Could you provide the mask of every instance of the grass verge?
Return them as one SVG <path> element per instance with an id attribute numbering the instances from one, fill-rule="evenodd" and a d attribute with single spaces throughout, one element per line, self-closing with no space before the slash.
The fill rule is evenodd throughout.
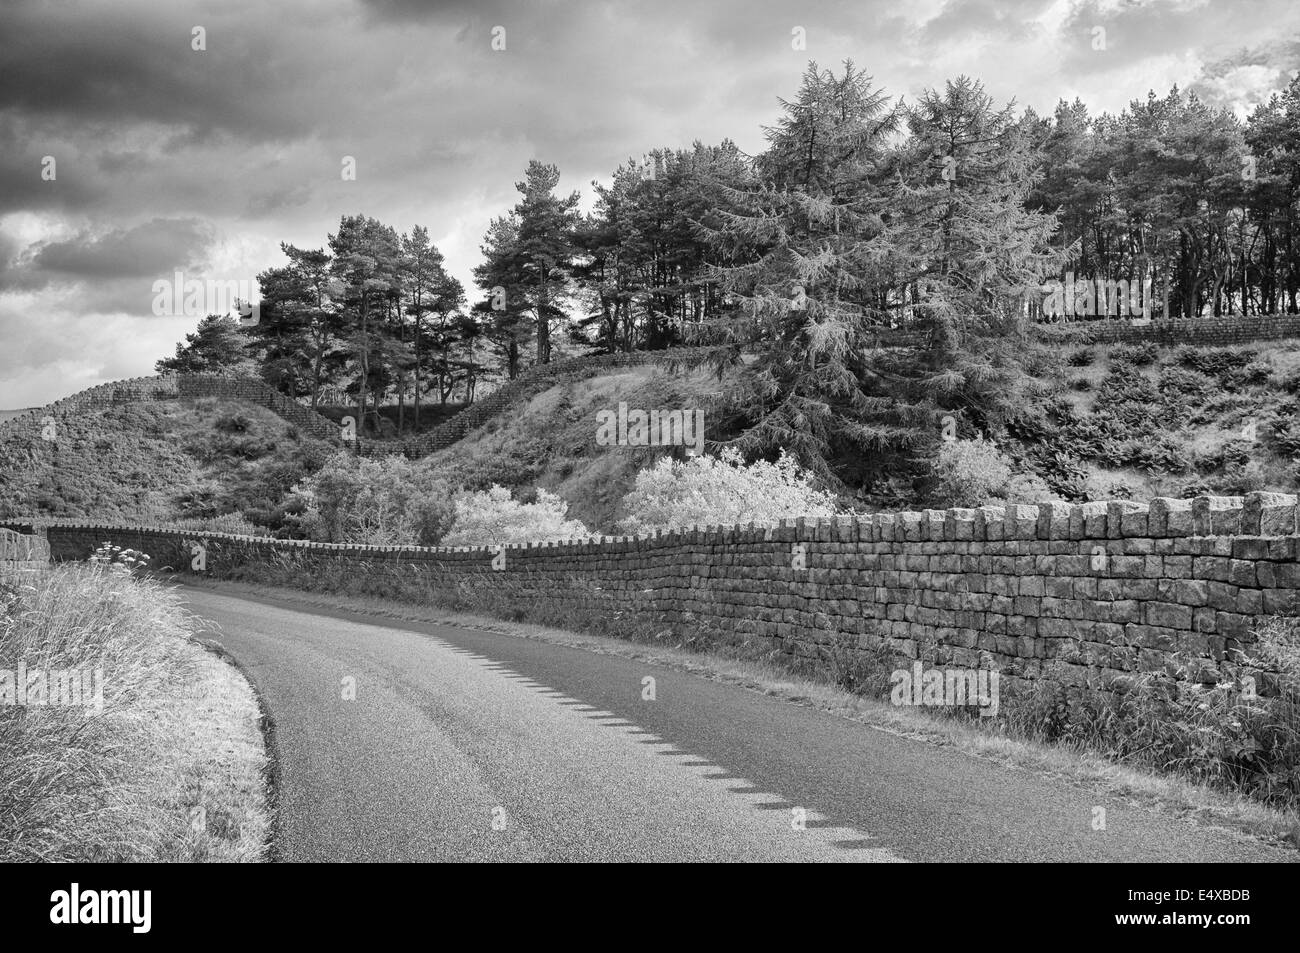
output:
<path id="1" fill-rule="evenodd" d="M 270 820 L 259 709 L 252 689 L 242 675 L 193 640 L 197 621 L 180 607 L 176 594 L 160 583 L 108 565 L 75 564 L 44 571 L 0 574 L 0 862 L 223 862 L 264 860 Z M 20 666 L 27 685 L 19 689 Z"/>

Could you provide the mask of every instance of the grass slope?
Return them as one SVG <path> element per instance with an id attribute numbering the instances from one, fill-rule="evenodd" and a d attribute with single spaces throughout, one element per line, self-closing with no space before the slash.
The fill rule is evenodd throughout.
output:
<path id="1" fill-rule="evenodd" d="M 703 409 L 707 431 L 711 410 L 724 384 L 705 369 L 678 375 L 657 367 L 639 367 L 555 385 L 508 409 L 448 448 L 428 456 L 424 462 L 454 484 L 477 490 L 494 483 L 514 488 L 539 486 L 557 493 L 570 503 L 570 515 L 593 529 L 612 530 L 616 521 L 628 515 L 621 510 L 621 499 L 633 486 L 637 472 L 667 451 L 663 449 L 596 445 L 597 411 L 617 411 L 620 401 L 632 409 Z"/>
<path id="2" fill-rule="evenodd" d="M 303 474 L 329 456 L 330 447 L 306 436 L 266 409 L 238 401 L 203 398 L 119 406 L 57 418 L 54 441 L 43 439 L 39 421 L 12 423 L 0 428 L 0 514 L 25 514 L 157 522 L 181 519 L 208 519 L 242 511 L 258 524 L 275 526 L 282 496 Z"/>

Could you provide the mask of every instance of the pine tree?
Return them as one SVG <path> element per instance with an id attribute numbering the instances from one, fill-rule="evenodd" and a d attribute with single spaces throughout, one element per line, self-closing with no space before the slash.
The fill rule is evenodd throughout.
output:
<path id="1" fill-rule="evenodd" d="M 781 101 L 785 114 L 766 134 L 771 147 L 756 162 L 761 186 L 755 190 L 723 189 L 732 211 L 722 212 L 722 227 L 710 231 L 716 257 L 740 263 L 717 265 L 712 274 L 734 306 L 731 339 L 762 342 L 760 355 L 736 404 L 743 430 L 731 443 L 747 455 L 774 458 L 782 448 L 794 453 L 804 465 L 824 478 L 835 478 L 829 459 L 868 452 L 873 433 L 862 423 L 870 401 L 861 386 L 864 349 L 873 329 L 891 323 L 884 292 L 890 273 L 888 249 L 881 242 L 887 232 L 882 182 L 888 166 L 888 138 L 897 127 L 898 114 L 850 61 L 841 77 L 810 64 L 795 102 Z"/>
<path id="2" fill-rule="evenodd" d="M 902 310 L 906 325 L 925 335 L 924 347 L 880 350 L 873 355 L 867 375 L 874 442 L 881 453 L 877 469 L 901 469 L 910 462 L 912 475 L 923 474 L 944 432 L 945 416 L 954 418 L 950 423 L 997 434 L 1038 388 L 1023 366 L 1033 346 L 1027 335 L 1029 315 L 1045 279 L 1058 271 L 1064 253 L 1049 244 L 1057 225 L 1052 214 L 1025 208 L 1025 200 L 1041 177 L 1039 155 L 1028 128 L 1014 119 L 1011 105 L 997 111 L 979 83 L 962 77 L 946 84 L 945 92 L 929 91 L 907 111 L 908 139 L 900 148 L 889 198 L 889 226 L 881 242 L 889 248 L 896 286 L 906 290 Z"/>

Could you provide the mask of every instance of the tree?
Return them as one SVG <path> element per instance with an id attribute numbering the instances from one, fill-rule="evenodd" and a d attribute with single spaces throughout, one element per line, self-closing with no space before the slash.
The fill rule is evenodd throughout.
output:
<path id="1" fill-rule="evenodd" d="M 512 264 L 516 270 L 514 284 L 526 295 L 536 322 L 536 360 L 540 365 L 551 361 L 551 324 L 566 317 L 554 302 L 557 294 L 567 281 L 578 249 L 573 238 L 580 222 L 577 211 L 579 195 L 576 191 L 563 199 L 554 194 L 560 175 L 558 167 L 531 160 L 523 182 L 516 183 L 516 188 L 524 197 L 515 207 L 517 226 L 513 247 Z"/>
<path id="2" fill-rule="evenodd" d="M 376 354 L 387 330 L 383 319 L 391 313 L 400 296 L 400 277 L 398 271 L 400 240 L 394 230 L 372 218 L 357 216 L 343 216 L 338 232 L 327 237 L 334 258 L 331 264 L 332 275 L 341 285 L 344 312 L 353 330 L 346 341 L 356 363 L 357 418 L 361 426 L 373 418 L 377 430 L 379 393 L 374 393 L 374 410 L 368 410 L 367 402 L 371 395 L 371 376 Z"/>
<path id="3" fill-rule="evenodd" d="M 526 318 L 527 298 L 523 286 L 523 271 L 519 264 L 517 249 L 519 223 L 516 214 L 493 219 L 480 249 L 485 260 L 474 269 L 475 281 L 487 297 L 472 308 L 486 336 L 497 349 L 509 379 L 514 380 L 520 372 L 521 353 L 529 334 Z"/>
<path id="4" fill-rule="evenodd" d="M 835 479 L 828 460 L 839 455 L 869 453 L 875 433 L 862 424 L 870 402 L 861 385 L 862 357 L 871 329 L 892 323 L 887 290 L 892 274 L 886 237 L 886 195 L 881 185 L 889 164 L 888 138 L 897 128 L 898 113 L 849 61 L 841 77 L 810 64 L 795 102 L 782 101 L 784 116 L 767 132 L 770 148 L 756 163 L 763 185 L 754 191 L 725 190 L 739 210 L 723 212 L 722 227 L 710 232 L 717 257 L 741 263 L 716 266 L 711 274 L 736 306 L 732 337 L 762 341 L 762 349 L 736 402 L 745 426 L 731 444 L 747 456 L 774 456 L 785 448 L 822 478 Z"/>
<path id="5" fill-rule="evenodd" d="M 401 268 L 404 276 L 407 299 L 405 314 L 413 319 L 415 425 L 418 429 L 423 386 L 422 375 L 426 357 L 431 353 L 435 357 L 434 372 L 438 379 L 440 402 L 445 402 L 448 391 L 443 382 L 450 369 L 448 354 L 454 343 L 452 319 L 465 303 L 464 287 L 445 270 L 443 254 L 430 242 L 427 229 L 416 225 L 410 234 L 402 237 Z M 425 324 L 426 317 L 431 320 L 432 328 Z"/>
<path id="6" fill-rule="evenodd" d="M 251 331 L 262 346 L 263 376 L 295 396 L 302 392 L 304 377 L 313 410 L 318 407 L 322 387 L 337 374 L 343 359 L 341 334 L 343 329 L 339 287 L 332 296 L 331 257 L 322 249 L 305 250 L 282 242 L 280 248 L 289 259 L 288 266 L 270 269 L 258 275 L 262 296 L 259 322 Z"/>
<path id="7" fill-rule="evenodd" d="M 896 272 L 893 282 L 909 291 L 902 302 L 911 328 L 923 332 L 928 343 L 922 348 L 878 350 L 870 358 L 865 386 L 870 393 L 868 428 L 880 453 L 873 468 L 915 472 L 937 449 L 944 416 L 994 434 L 1025 407 L 1037 385 L 1023 365 L 1032 348 L 1027 339 L 1028 315 L 1046 277 L 1057 272 L 1064 253 L 1049 242 L 1057 226 L 1054 215 L 1026 208 L 1026 199 L 1041 177 L 1039 154 L 1029 130 L 1014 120 L 1011 106 L 996 110 L 980 84 L 961 76 L 939 92 L 930 89 L 907 113 L 908 139 L 900 148 L 890 186 L 888 225 L 881 241 Z"/>
<path id="8" fill-rule="evenodd" d="M 745 187 L 753 173 L 750 165 L 730 140 L 709 148 L 697 141 L 689 150 L 657 149 L 642 162 L 633 160 L 615 170 L 611 185 L 593 183 L 598 199 L 595 212 L 585 220 L 577 237 L 585 258 L 574 272 L 600 311 L 577 323 L 581 332 L 594 327 L 597 339 L 608 352 L 667 347 L 689 337 L 694 343 L 723 311 L 723 293 L 716 283 L 709 282 L 707 265 L 711 250 L 706 230 L 722 227 L 721 214 L 729 206 L 723 190 Z"/>
<path id="9" fill-rule="evenodd" d="M 186 335 L 184 344 L 177 344 L 175 357 L 161 359 L 155 364 L 156 373 L 203 373 L 250 372 L 255 366 L 247 350 L 247 338 L 237 321 L 230 316 L 211 314 L 200 320 L 195 332 Z"/>

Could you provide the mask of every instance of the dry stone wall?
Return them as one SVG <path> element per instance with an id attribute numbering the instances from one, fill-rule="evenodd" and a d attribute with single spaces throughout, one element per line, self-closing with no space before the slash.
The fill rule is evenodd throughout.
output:
<path id="1" fill-rule="evenodd" d="M 1055 325 L 1040 325 L 1036 331 L 1041 339 L 1066 343 L 1134 343 L 1151 342 L 1167 345 L 1223 346 L 1243 344 L 1261 340 L 1300 338 L 1300 315 L 1273 315 L 1269 316 L 1232 316 L 1166 320 L 1153 320 L 1146 324 L 1135 324 L 1126 320 L 1073 321 Z"/>
<path id="2" fill-rule="evenodd" d="M 238 376 L 185 374 L 178 378 L 178 393 L 180 397 L 212 397 L 243 400 L 268 409 L 313 438 L 336 444 L 342 442 L 341 428 L 324 416 L 290 398 L 257 379 Z"/>
<path id="3" fill-rule="evenodd" d="M 1262 340 L 1300 338 L 1300 315 L 1271 315 L 1267 316 L 1231 316 L 1147 321 L 1144 325 L 1121 319 L 1075 320 L 1058 323 L 1033 325 L 1033 334 L 1040 340 L 1050 343 L 1065 344 L 1154 343 L 1166 345 L 1224 346 L 1244 344 Z M 925 346 L 928 342 L 928 334 L 903 329 L 877 329 L 873 334 L 873 344 L 880 347 L 906 347 Z"/>
<path id="4" fill-rule="evenodd" d="M 84 559 L 104 540 L 148 552 L 155 567 L 193 572 L 193 543 L 204 545 L 206 574 L 254 579 L 271 562 L 296 564 L 304 579 L 343 575 L 372 592 L 401 593 L 476 577 L 481 586 L 499 585 L 520 601 L 547 600 L 589 613 L 642 613 L 676 632 L 709 640 L 746 640 L 757 650 L 776 650 L 816 661 L 831 652 L 876 653 L 938 665 L 995 668 L 1013 683 L 1047 677 L 1077 684 L 1091 677 L 1104 683 L 1189 660 L 1181 677 L 1198 682 L 1253 674 L 1267 687 L 1269 675 L 1239 664 L 1259 617 L 1294 612 L 1300 592 L 1300 529 L 1296 496 L 1256 493 L 1240 497 L 950 509 L 747 526 L 700 527 L 678 532 L 493 548 L 374 547 L 273 540 L 148 528 L 77 524 L 3 523 L 45 533 L 54 559 Z"/>

